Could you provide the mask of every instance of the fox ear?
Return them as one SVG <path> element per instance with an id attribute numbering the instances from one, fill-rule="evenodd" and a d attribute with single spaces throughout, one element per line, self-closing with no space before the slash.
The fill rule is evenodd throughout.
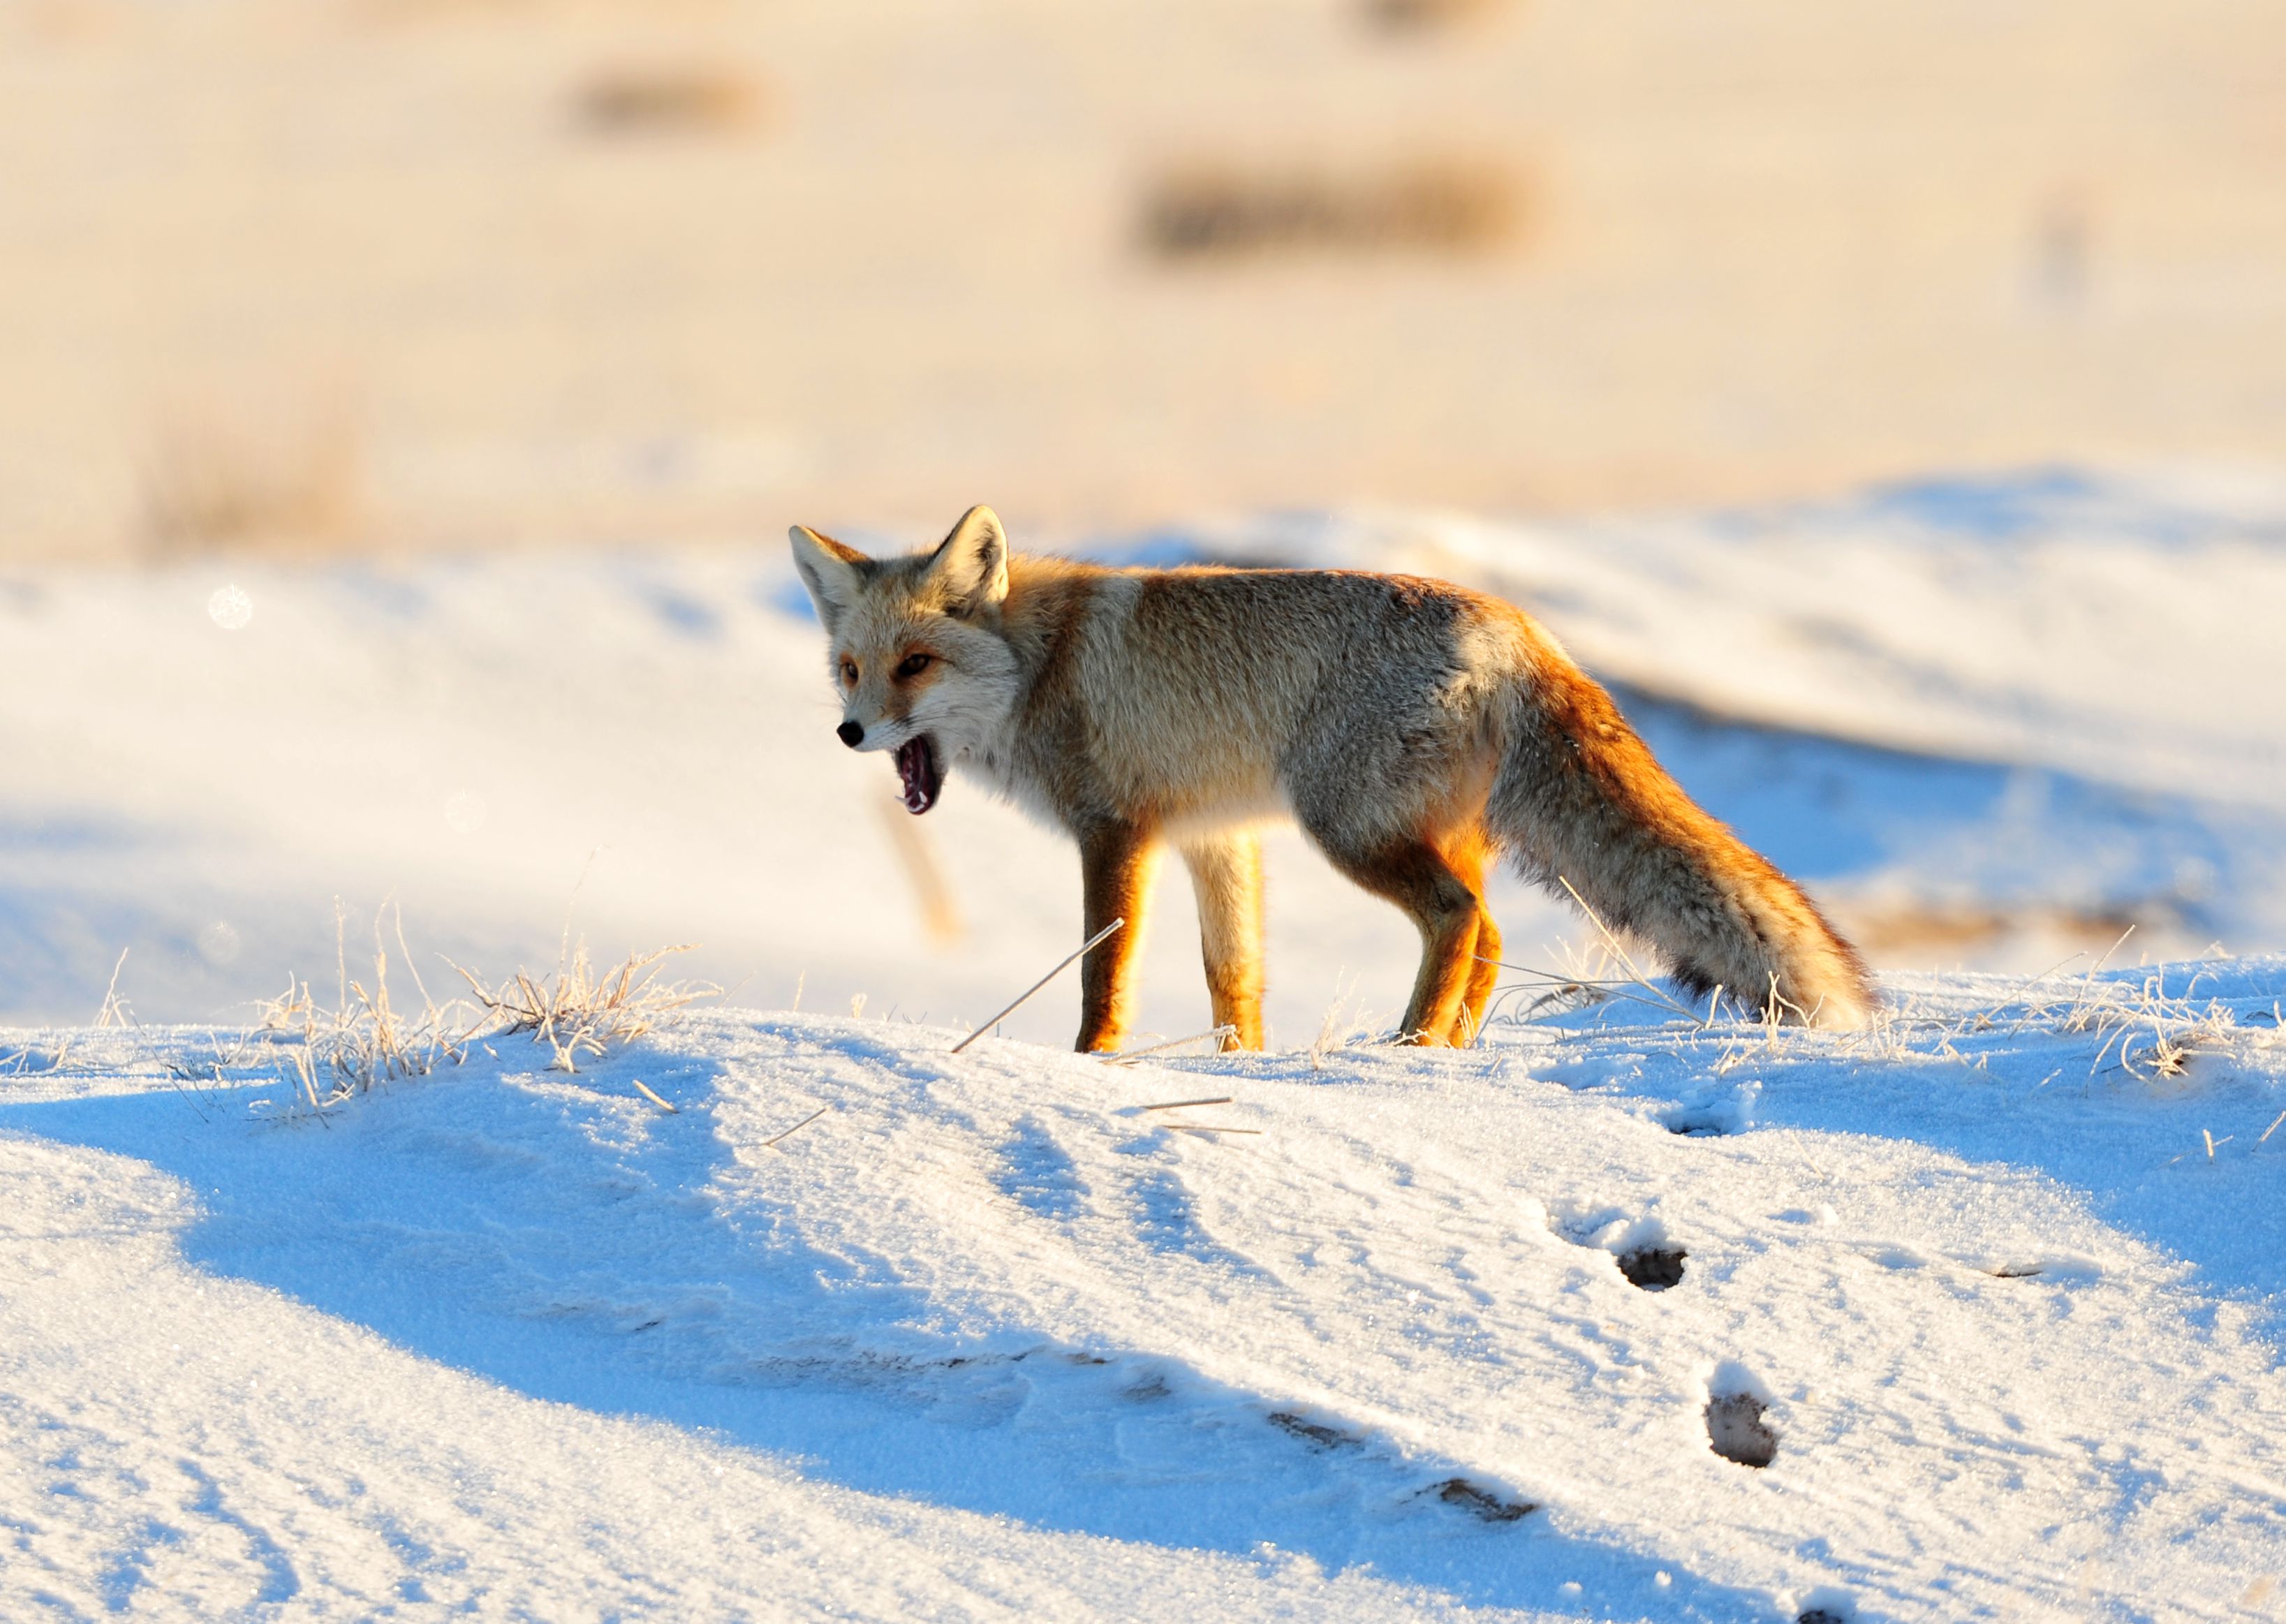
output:
<path id="1" fill-rule="evenodd" d="M 968 510 L 930 558 L 925 579 L 942 594 L 949 611 L 958 614 L 973 614 L 999 603 L 1008 593 L 1008 549 L 1001 523 L 990 508 L 979 504 Z"/>
<path id="2" fill-rule="evenodd" d="M 865 555 L 798 524 L 790 528 L 789 539 L 796 568 L 816 606 L 821 621 L 831 633 L 841 614 L 855 603 L 863 587 L 863 570 L 873 562 Z"/>

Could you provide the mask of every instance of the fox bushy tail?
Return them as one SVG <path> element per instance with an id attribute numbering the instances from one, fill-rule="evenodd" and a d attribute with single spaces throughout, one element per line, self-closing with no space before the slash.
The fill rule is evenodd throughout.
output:
<path id="1" fill-rule="evenodd" d="M 1599 686 L 1559 655 L 1533 674 L 1517 705 L 1487 812 L 1491 831 L 1526 874 L 1561 894 L 1567 886 L 1612 929 L 1628 933 L 1659 950 L 1677 981 L 1703 997 L 1718 988 L 1768 1014 L 1824 1027 L 1861 1027 L 1878 999 L 1864 962 L 1790 879 L 1696 804 L 1660 766 Z"/>

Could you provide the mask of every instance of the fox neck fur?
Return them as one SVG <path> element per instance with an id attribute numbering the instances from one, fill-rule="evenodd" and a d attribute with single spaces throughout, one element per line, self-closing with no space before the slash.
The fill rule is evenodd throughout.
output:
<path id="1" fill-rule="evenodd" d="M 1603 690 L 1516 606 L 1439 580 L 1358 572 L 1227 569 L 1121 570 L 1011 552 L 997 516 L 978 507 L 932 552 L 879 560 L 797 525 L 793 556 L 824 625 L 847 744 L 895 753 L 911 811 L 934 806 L 949 767 L 974 776 L 1074 839 L 1080 849 L 1088 935 L 1123 918 L 1127 925 L 1083 961 L 1082 1050 L 1117 1048 L 1132 1016 L 1135 955 L 1151 873 L 1163 847 L 1180 852 L 1194 883 L 1214 1018 L 1248 1048 L 1262 1044 L 1260 822 L 1289 816 L 1341 872 L 1404 910 L 1422 932 L 1424 954 L 1399 1035 L 1412 1043 L 1468 1043 L 1480 1028 L 1498 968 L 1500 934 L 1481 899 L 1486 866 L 1502 859 L 1659 951 L 1680 984 L 1702 997 L 1720 989 L 1766 1016 L 1835 1027 L 1862 1025 L 1876 1000 L 1865 966 L 1797 886 L 1694 803 L 1657 763 Z"/>

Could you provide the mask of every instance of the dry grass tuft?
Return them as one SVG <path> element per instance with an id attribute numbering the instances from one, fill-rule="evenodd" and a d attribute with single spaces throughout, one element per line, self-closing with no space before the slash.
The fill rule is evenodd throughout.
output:
<path id="1" fill-rule="evenodd" d="M 2248 1015 L 2274 1023 L 2271 1032 L 2255 1032 L 2230 1004 L 2197 993 L 2203 972 L 2194 969 L 2180 989 L 2170 989 L 2164 969 L 2134 980 L 2101 977 L 2109 951 L 2082 974 L 2035 975 L 2006 997 L 1967 1011 L 1943 997 L 1907 996 L 1891 988 L 1862 1029 L 1838 1034 L 1782 1025 L 1766 1010 L 1754 1019 L 1717 1028 L 1724 1000 L 1719 990 L 1702 1009 L 1693 1009 L 1645 974 L 1616 937 L 1606 931 L 1588 952 L 1566 948 L 1561 969 L 1538 969 L 1502 964 L 1501 969 L 1525 978 L 1502 988 L 1486 1023 L 1527 1024 L 1607 1005 L 1631 1004 L 1670 1017 L 1644 1029 L 1647 1039 L 1662 1031 L 1679 1042 L 1710 1037 L 1722 1045 L 1710 1068 L 1721 1076 L 1750 1061 L 1806 1048 L 1840 1059 L 1908 1063 L 1941 1062 L 1978 1070 L 2026 1037 L 2063 1042 L 2058 1076 L 2086 1055 L 2085 1076 L 2115 1076 L 2155 1086 L 2182 1077 L 2201 1053 L 2278 1043 L 2286 1023 L 2271 1009 Z M 2113 952 L 2128 939 L 2124 932 L 2112 944 Z"/>
<path id="2" fill-rule="evenodd" d="M 2132 932 L 2131 926 L 2095 965 L 2056 997 L 2039 997 L 2030 989 L 2021 1007 L 1981 1018 L 1997 1026 L 2000 1013 L 2011 1015 L 2011 1032 L 2045 1025 L 2063 1032 L 2094 1035 L 2102 1040 L 2089 1071 L 2093 1076 L 2112 1056 L 2115 1069 L 2154 1082 L 2182 1076 L 2197 1052 L 2223 1046 L 2238 1024 L 2235 1011 L 2212 998 L 2199 1003 L 2195 996 L 2199 973 L 2195 971 L 2181 993 L 2168 993 L 2163 971 L 2148 975 L 2139 983 L 2096 981 L 2102 966 Z"/>
<path id="3" fill-rule="evenodd" d="M 495 989 L 488 989 L 474 973 L 456 965 L 484 1013 L 483 1030 L 488 1035 L 515 1036 L 526 1033 L 552 1050 L 551 1068 L 576 1073 L 580 1057 L 601 1057 L 612 1046 L 628 1044 L 652 1031 L 669 1015 L 700 999 L 720 995 L 713 985 L 660 981 L 659 966 L 671 955 L 691 950 L 689 945 L 663 948 L 633 957 L 598 974 L 592 967 L 583 942 L 550 978 L 539 978 L 520 971 Z"/>
<path id="4" fill-rule="evenodd" d="M 1508 168 L 1482 162 L 1425 159 L 1368 173 L 1343 175 L 1306 169 L 1245 170 L 1203 163 L 1174 169 L 1147 186 L 1139 222 L 1140 244 L 1154 258 L 1188 263 L 1283 256 L 1402 251 L 1457 256 L 1487 252 L 1514 239 L 1526 222 L 1528 196 L 1521 179 Z"/>
<path id="5" fill-rule="evenodd" d="M 318 1001 L 307 981 L 291 980 L 285 992 L 264 1005 L 260 1026 L 265 1033 L 288 1036 L 297 1110 L 319 1114 L 383 1084 L 430 1075 L 441 1063 L 459 1064 L 477 1031 L 472 1011 L 456 1000 L 440 1006 L 422 991 L 421 1007 L 410 1012 L 398 1010 L 390 993 L 388 953 L 376 943 L 369 989 L 343 970 L 337 998 L 330 1009 Z"/>
<path id="6" fill-rule="evenodd" d="M 1633 960 L 1605 940 L 1588 947 L 1567 942 L 1559 945 L 1560 967 L 1552 970 L 1490 960 L 1500 971 L 1525 979 L 1498 989 L 1486 1012 L 1484 1025 L 1488 1028 L 1497 1020 L 1520 1024 L 1613 1002 L 1636 1004 L 1661 1010 L 1697 1027 L 1706 1027 L 1719 999 L 1710 1001 L 1709 1012 L 1704 1017 L 1636 967 Z"/>
<path id="7" fill-rule="evenodd" d="M 1620 934 L 1612 930 L 1567 879 L 1557 879 L 1598 934 L 1592 950 L 1566 942 L 1560 947 L 1563 968 L 1553 972 L 1483 959 L 1501 970 L 1526 977 L 1527 981 L 1500 989 L 1486 1011 L 1485 1026 L 1500 1017 L 1526 1023 L 1542 1013 L 1561 1013 L 1615 1000 L 1644 1005 L 1663 1010 L 1699 1028 L 1710 1023 L 1725 990 L 1718 988 L 1711 996 L 1704 1016 L 1653 981 L 1642 968 Z M 1520 1013 L 1504 1011 L 1506 1004 L 1526 992 L 1534 995 Z M 1766 1014 L 1774 1028 L 1777 1000 L 1774 997 Z"/>
<path id="8" fill-rule="evenodd" d="M 2085 1076 L 2116 1075 L 2152 1085 L 2182 1077 L 2199 1053 L 2225 1049 L 2247 1037 L 2237 1012 L 2219 1000 L 2196 997 L 2196 972 L 2181 992 L 2169 992 L 2160 973 L 2136 982 L 2096 980 L 2093 969 L 2077 981 L 2038 976 L 2025 983 L 2022 996 L 1965 1013 L 1931 1011 L 1910 1001 L 1891 1003 L 1876 1011 L 1865 1029 L 1840 1038 L 1840 1052 L 1847 1057 L 1891 1060 L 1940 1060 L 1983 1069 L 1991 1053 L 1985 1035 L 2093 1038 L 2096 1043 Z"/>
<path id="9" fill-rule="evenodd" d="M 597 1057 L 656 1030 L 675 1012 L 720 989 L 658 980 L 661 961 L 689 948 L 674 946 L 638 955 L 599 974 L 591 965 L 584 943 L 569 952 L 549 978 L 520 971 L 495 988 L 462 966 L 453 966 L 469 984 L 473 997 L 439 1002 L 429 994 L 396 921 L 395 944 L 414 982 L 418 1005 L 400 1007 L 390 988 L 390 963 L 376 918 L 370 982 L 349 974 L 337 911 L 338 990 L 329 1008 L 298 978 L 261 1010 L 260 1031 L 288 1045 L 295 1114 L 319 1116 L 377 1086 L 430 1075 L 444 1065 L 459 1065 L 471 1046 L 487 1037 L 524 1034 L 550 1047 L 550 1068 L 575 1072 L 580 1059 Z"/>
<path id="10" fill-rule="evenodd" d="M 1321 1018 L 1320 1026 L 1308 1050 L 1312 1069 L 1322 1069 L 1327 1060 L 1342 1049 L 1379 1040 L 1378 1023 L 1369 1012 L 1355 1003 L 1357 979 L 1352 975 L 1344 981 L 1337 980 L 1336 990 Z"/>
<path id="11" fill-rule="evenodd" d="M 118 985 L 130 950 L 122 947 L 107 983 L 106 992 L 91 1024 L 99 1031 L 115 1026 L 125 1028 L 135 1023 L 131 1010 L 119 995 Z"/>

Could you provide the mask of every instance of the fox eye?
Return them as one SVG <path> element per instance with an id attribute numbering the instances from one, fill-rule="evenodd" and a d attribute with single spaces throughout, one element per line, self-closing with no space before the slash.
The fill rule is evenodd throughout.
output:
<path id="1" fill-rule="evenodd" d="M 845 658 L 840 662 L 840 680 L 846 685 L 853 685 L 858 681 L 858 670 L 854 661 Z"/>
<path id="2" fill-rule="evenodd" d="M 918 674 L 933 663 L 935 657 L 928 653 L 916 652 L 906 657 L 897 667 L 896 674 L 899 679 L 908 679 Z"/>

